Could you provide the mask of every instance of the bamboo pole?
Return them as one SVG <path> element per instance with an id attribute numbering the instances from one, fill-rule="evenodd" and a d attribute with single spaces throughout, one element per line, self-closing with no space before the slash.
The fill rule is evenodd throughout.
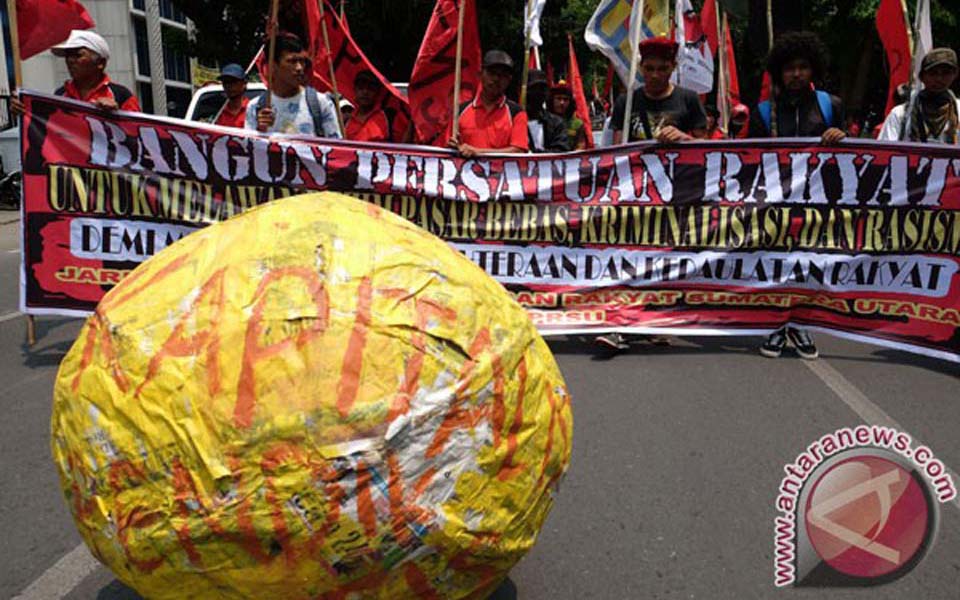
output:
<path id="1" fill-rule="evenodd" d="M 639 59 L 639 41 L 643 18 L 644 0 L 636 0 L 633 5 L 633 9 L 631 13 L 630 28 L 629 32 L 631 52 L 631 61 L 628 80 L 626 84 L 626 101 L 623 126 L 621 136 L 621 143 L 629 142 L 631 116 L 636 76 Z"/>
<path id="2" fill-rule="evenodd" d="M 459 132 L 459 115 L 460 93 L 462 69 L 462 50 L 464 17 L 466 0 L 460 0 L 459 6 L 455 66 L 455 75 L 453 95 L 452 120 L 452 137 L 457 140 Z"/>
<path id="3" fill-rule="evenodd" d="M 527 80 L 529 73 L 529 62 L 531 51 L 531 38 L 532 28 L 527 26 L 527 21 L 532 15 L 535 4 L 535 0 L 528 0 L 526 7 L 524 29 L 525 29 L 524 56 L 519 102 L 520 106 L 525 108 L 526 104 L 527 86 Z"/>
<path id="4" fill-rule="evenodd" d="M 326 0 L 318 0 L 322 35 L 326 54 L 328 58 L 331 86 L 335 98 L 334 103 L 338 125 L 341 135 L 345 137 L 345 130 L 344 123 L 340 107 L 340 96 L 336 78 L 335 67 L 331 51 L 325 17 L 325 6 Z"/>
<path id="5" fill-rule="evenodd" d="M 773 16 L 772 5 L 772 0 L 767 0 L 766 5 L 766 15 L 768 34 L 768 50 L 773 48 L 774 41 Z"/>
<path id="6" fill-rule="evenodd" d="M 271 108 L 272 85 L 274 78 L 274 69 L 276 38 L 279 27 L 278 19 L 279 5 L 279 0 L 271 0 L 271 16 L 268 25 L 268 52 L 267 85 L 267 92 L 264 99 L 264 107 Z"/>

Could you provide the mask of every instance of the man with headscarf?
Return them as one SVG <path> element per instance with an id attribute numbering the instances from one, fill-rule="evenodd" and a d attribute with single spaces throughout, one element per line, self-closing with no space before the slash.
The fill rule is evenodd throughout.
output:
<path id="1" fill-rule="evenodd" d="M 960 130 L 960 102 L 950 89 L 959 75 L 957 53 L 949 48 L 936 48 L 927 53 L 922 62 L 919 77 L 922 87 L 918 94 L 910 122 L 909 131 L 906 131 L 907 112 L 909 108 L 909 101 L 894 107 L 885 120 L 879 136 L 879 140 L 894 141 L 910 141 L 923 143 L 958 144 L 958 130 Z"/>

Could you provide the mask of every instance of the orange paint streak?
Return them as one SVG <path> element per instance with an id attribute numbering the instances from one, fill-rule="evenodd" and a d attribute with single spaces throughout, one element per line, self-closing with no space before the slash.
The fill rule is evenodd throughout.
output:
<path id="1" fill-rule="evenodd" d="M 117 355 L 113 346 L 111 334 L 107 327 L 103 327 L 101 331 L 101 352 L 104 358 L 111 367 L 112 374 L 113 378 L 121 392 L 126 393 L 129 388 L 129 383 L 126 377 L 120 369 Z"/>
<path id="2" fill-rule="evenodd" d="M 329 300 L 321 281 L 315 272 L 305 267 L 287 267 L 268 272 L 254 293 L 255 302 L 253 313 L 247 325 L 241 371 L 238 384 L 237 399 L 234 411 L 234 422 L 237 427 L 249 427 L 252 423 L 256 400 L 255 366 L 257 362 L 275 355 L 293 346 L 300 348 L 308 342 L 325 331 L 329 316 Z M 267 346 L 259 346 L 259 340 L 264 330 L 263 313 L 265 309 L 266 293 L 270 286 L 284 277 L 297 277 L 305 282 L 318 310 L 318 319 L 295 336 Z"/>
<path id="3" fill-rule="evenodd" d="M 71 383 L 71 388 L 74 393 L 78 390 L 81 377 L 84 372 L 91 364 L 100 326 L 100 319 L 99 315 L 95 315 L 95 317 L 89 320 L 87 326 L 87 334 L 81 356 L 81 360 L 76 373 Z"/>
<path id="4" fill-rule="evenodd" d="M 370 277 L 364 277 L 359 284 L 356 316 L 353 330 L 351 334 L 343 361 L 340 380 L 338 386 L 337 408 L 341 416 L 346 417 L 352 408 L 358 392 L 362 367 L 363 352 L 371 320 L 372 300 L 373 291 Z"/>
<path id="5" fill-rule="evenodd" d="M 436 468 L 431 466 L 427 468 L 423 474 L 418 479 L 414 487 L 414 493 L 416 498 L 422 496 L 426 489 L 432 481 L 437 472 Z"/>
<path id="6" fill-rule="evenodd" d="M 190 255 L 185 254 L 179 256 L 152 275 L 141 285 L 134 285 L 141 279 L 146 276 L 146 271 L 134 272 L 124 279 L 122 285 L 117 291 L 122 293 L 114 295 L 108 293 L 101 302 L 98 310 L 108 310 L 124 303 L 132 297 L 153 286 L 182 268 L 190 257 Z"/>
<path id="7" fill-rule="evenodd" d="M 434 317 L 449 322 L 455 322 L 458 314 L 454 310 L 427 299 L 417 298 L 415 302 L 416 311 L 415 324 L 416 329 L 411 338 L 415 351 L 406 364 L 403 383 L 400 391 L 394 399 L 388 412 L 387 421 L 392 421 L 409 410 L 409 404 L 419 385 L 419 380 L 424 362 L 426 349 L 425 332 L 428 326 L 430 319 Z"/>
<path id="8" fill-rule="evenodd" d="M 404 491 L 399 463 L 394 453 L 390 452 L 386 458 L 387 466 L 389 470 L 388 486 L 391 515 L 391 523 L 394 537 L 402 547 L 411 541 L 412 534 L 406 525 L 407 517 L 407 509 L 404 502 Z"/>
<path id="9" fill-rule="evenodd" d="M 517 475 L 523 468 L 523 464 L 514 464 L 515 455 L 518 445 L 518 436 L 523 420 L 523 405 L 526 391 L 527 371 L 526 361 L 525 357 L 520 360 L 518 367 L 518 373 L 519 381 L 514 419 L 507 437 L 507 452 L 497 477 L 502 481 Z"/>
<path id="10" fill-rule="evenodd" d="M 271 508 L 270 513 L 274 536 L 274 540 L 279 544 L 283 551 L 287 564 L 293 566 L 296 562 L 296 553 L 295 549 L 290 542 L 290 533 L 284 517 L 282 504 L 277 495 L 273 477 L 266 477 L 266 487 L 265 500 Z"/>
<path id="11" fill-rule="evenodd" d="M 505 384 L 502 363 L 499 356 L 497 355 L 492 358 L 492 367 L 494 379 L 493 398 L 492 424 L 493 434 L 493 444 L 495 448 L 500 448 L 502 432 L 506 418 L 506 410 L 504 397 L 505 389 Z"/>
<path id="12" fill-rule="evenodd" d="M 357 507 L 358 519 L 363 526 L 365 533 L 368 538 L 375 538 L 377 531 L 377 519 L 370 488 L 372 478 L 367 466 L 362 462 L 358 462 L 357 467 L 357 481 L 356 485 L 357 495 Z"/>
<path id="13" fill-rule="evenodd" d="M 438 455 L 442 450 L 455 430 L 475 426 L 484 415 L 484 407 L 478 407 L 471 409 L 464 408 L 463 405 L 467 399 L 466 395 L 473 372 L 477 364 L 477 357 L 482 351 L 490 346 L 490 334 L 488 328 L 483 328 L 477 334 L 467 353 L 471 358 L 465 362 L 458 377 L 460 383 L 457 389 L 455 398 L 425 453 L 425 458 L 432 458 Z"/>
<path id="14" fill-rule="evenodd" d="M 219 338 L 215 324 L 222 320 L 225 302 L 224 285 L 225 269 L 220 269 L 203 284 L 190 307 L 179 319 L 170 335 L 165 341 L 158 352 L 151 358 L 146 374 L 135 392 L 135 396 L 139 396 L 143 389 L 159 372 L 163 361 L 169 358 L 196 356 L 206 350 L 206 361 L 208 393 L 213 397 L 220 389 L 220 379 L 218 358 Z M 209 326 L 190 336 L 185 335 L 188 324 L 196 315 L 201 304 L 209 297 L 213 301 L 214 311 L 211 316 Z"/>
<path id="15" fill-rule="evenodd" d="M 548 427 L 548 432 L 547 439 L 540 467 L 540 473 L 535 488 L 538 489 L 540 488 L 546 475 L 546 471 L 553 448 L 554 431 L 558 409 L 552 388 L 548 387 L 547 394 L 547 399 L 550 406 L 550 419 Z"/>
<path id="16" fill-rule="evenodd" d="M 404 577 L 411 591 L 415 593 L 418 598 L 431 600 L 440 598 L 439 594 L 429 583 L 426 577 L 414 562 L 407 562 L 404 566 Z"/>
<path id="17" fill-rule="evenodd" d="M 190 531 L 188 521 L 192 513 L 187 504 L 187 498 L 199 498 L 188 471 L 176 457 L 172 463 L 173 481 L 176 501 L 179 507 L 179 515 L 184 521 L 181 527 L 174 527 L 178 539 L 192 565 L 202 569 L 202 559 L 190 536 Z"/>

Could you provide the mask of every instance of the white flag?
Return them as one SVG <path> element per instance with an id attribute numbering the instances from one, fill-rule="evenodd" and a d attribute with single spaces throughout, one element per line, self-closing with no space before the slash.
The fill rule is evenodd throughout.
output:
<path id="1" fill-rule="evenodd" d="M 915 20 L 915 30 L 917 34 L 915 42 L 914 55 L 914 79 L 918 77 L 923 58 L 933 47 L 930 11 L 930 4 L 929 0 L 919 0 Z"/>
<path id="2" fill-rule="evenodd" d="M 699 17 L 694 11 L 690 0 L 676 0 L 676 39 L 679 44 L 678 65 L 674 75 L 674 83 L 700 94 L 706 94 L 713 90 L 714 68 L 714 62 L 712 53 L 701 25 Z"/>
<path id="3" fill-rule="evenodd" d="M 530 47 L 538 47 L 543 45 L 543 42 L 540 31 L 540 21 L 542 13 L 547 0 L 533 0 L 533 6 L 531 11 L 531 1 L 524 0 L 524 16 L 525 24 L 524 33 L 526 38 L 530 40 Z"/>

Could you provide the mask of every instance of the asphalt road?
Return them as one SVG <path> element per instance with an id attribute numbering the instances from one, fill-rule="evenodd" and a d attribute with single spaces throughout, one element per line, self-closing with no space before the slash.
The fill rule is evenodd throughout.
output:
<path id="1" fill-rule="evenodd" d="M 814 440 L 831 431 L 877 419 L 892 419 L 955 471 L 960 467 L 960 366 L 820 336 L 821 360 L 810 364 L 790 355 L 773 361 L 757 355 L 755 339 L 684 338 L 667 347 L 644 346 L 608 360 L 595 355 L 590 346 L 568 338 L 551 342 L 573 396 L 575 434 L 572 464 L 537 546 L 515 569 L 495 597 L 531 599 L 714 598 L 778 598 L 957 599 L 960 586 L 960 503 L 942 504 L 940 530 L 930 554 L 911 574 L 891 584 L 868 589 L 776 589 L 773 584 L 773 536 L 774 502 L 785 465 Z M 15 225 L 0 225 L 0 374 L 0 478 L 0 597 L 60 598 L 113 600 L 138 598 L 86 555 L 61 495 L 48 447 L 51 392 L 57 366 L 79 330 L 78 320 L 45 317 L 38 320 L 38 343 L 30 349 L 24 345 L 24 319 L 15 316 L 18 255 Z M 0 224 L 16 215 L 0 212 Z"/>

